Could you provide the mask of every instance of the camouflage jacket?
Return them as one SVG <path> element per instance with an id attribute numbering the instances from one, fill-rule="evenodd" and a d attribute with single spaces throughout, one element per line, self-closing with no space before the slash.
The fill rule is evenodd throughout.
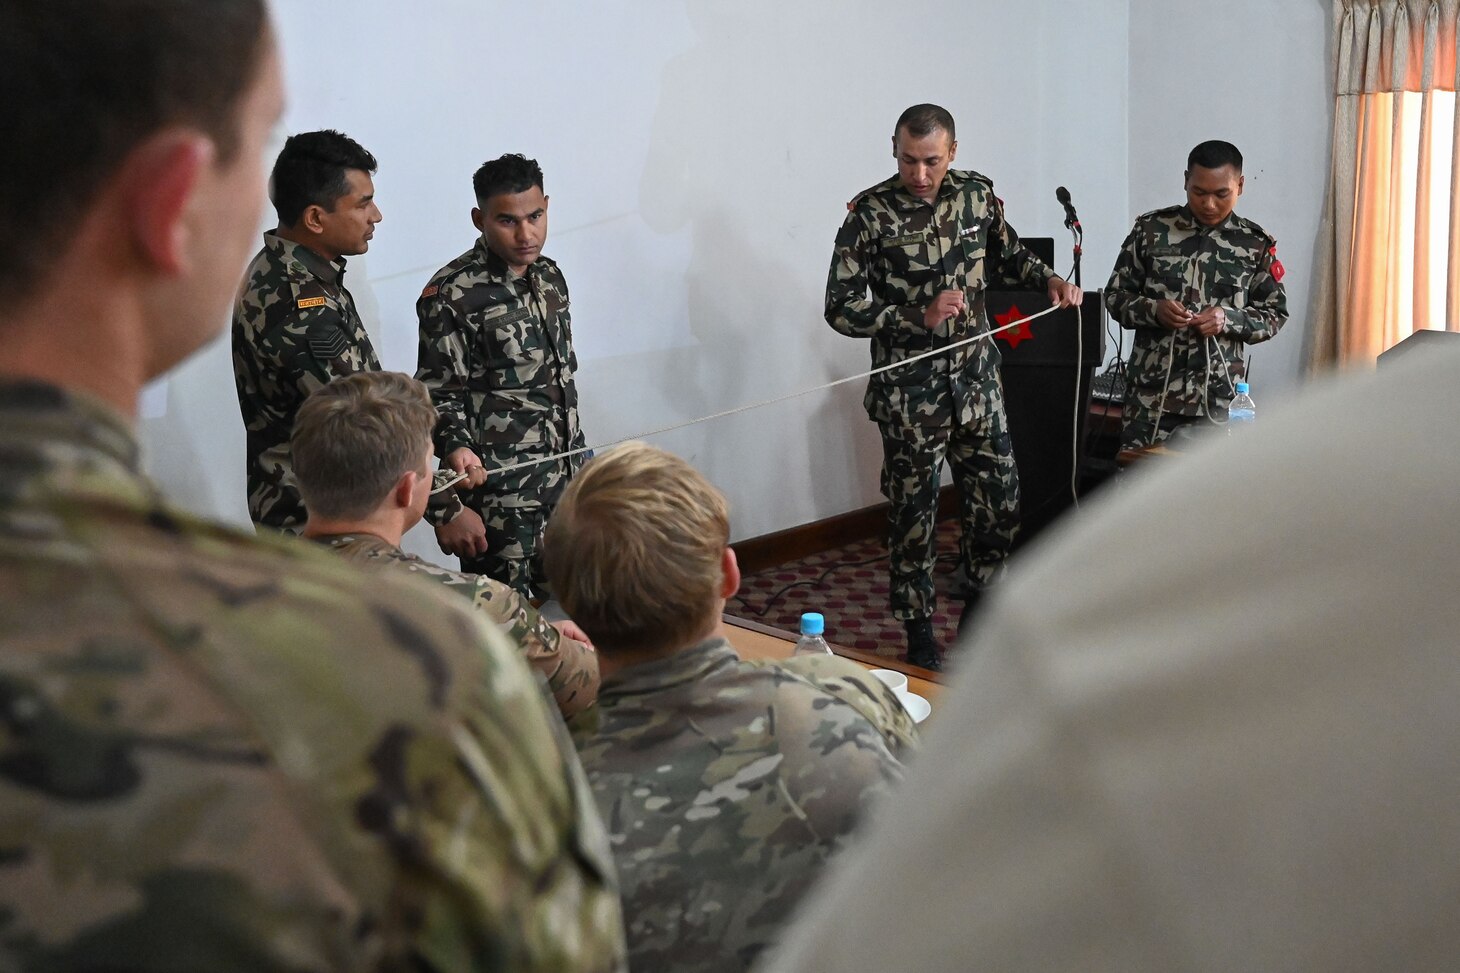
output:
<path id="1" fill-rule="evenodd" d="M 590 646 L 561 634 L 517 591 L 488 577 L 450 570 L 408 553 L 370 533 L 313 537 L 347 559 L 364 564 L 396 564 L 461 594 L 492 621 L 503 628 L 511 642 L 521 647 L 528 664 L 544 677 L 562 715 L 569 718 L 592 703 L 597 695 L 599 679 L 597 657 Z"/>
<path id="2" fill-rule="evenodd" d="M 46 385 L 0 381 L 0 969 L 276 971 L 610 969 L 622 966 L 621 916 L 606 837 L 567 736 L 518 654 L 497 631 L 439 588 L 409 577 L 370 575 L 298 540 L 247 535 L 199 522 L 169 508 L 138 470 L 138 447 L 119 415 Z"/>
<path id="3" fill-rule="evenodd" d="M 232 350 L 236 387 L 247 436 L 247 477 L 249 514 L 255 523 L 296 531 L 306 518 L 293 476 L 288 443 L 297 409 L 311 392 L 339 377 L 382 367 L 348 290 L 344 286 L 345 259 L 331 263 L 307 248 L 270 232 L 264 234 L 264 246 L 248 268 L 232 319 Z"/>
<path id="4" fill-rule="evenodd" d="M 1141 408 L 1183 415 L 1202 415 L 1203 400 L 1224 410 L 1234 391 L 1233 385 L 1247 374 L 1242 345 L 1270 340 L 1287 320 L 1288 313 L 1275 239 L 1254 222 L 1232 214 L 1216 228 L 1199 224 L 1185 204 L 1148 213 L 1139 218 L 1124 243 L 1104 295 L 1109 314 L 1135 334 L 1128 366 L 1128 395 L 1134 394 Z M 1194 311 L 1220 305 L 1228 319 L 1223 333 L 1209 339 L 1187 329 L 1172 330 L 1161 326 L 1155 315 L 1155 305 L 1162 299 L 1176 300 Z M 1161 400 L 1169 366 L 1170 382 Z"/>
<path id="5" fill-rule="evenodd" d="M 837 236 L 826 289 L 825 318 L 834 329 L 848 336 L 870 338 L 872 367 L 881 367 L 969 337 L 988 329 L 984 292 L 991 286 L 1045 287 L 1054 273 L 1024 246 L 1006 220 L 990 179 L 976 172 L 949 170 L 932 205 L 910 194 L 895 176 L 857 195 Z M 881 425 L 939 428 L 973 421 L 981 388 L 998 380 L 999 353 L 992 340 L 985 340 L 871 377 L 864 402 L 868 415 Z M 960 288 L 966 295 L 969 310 L 929 331 L 923 323 L 923 313 L 940 291 Z"/>
<path id="6" fill-rule="evenodd" d="M 436 432 L 437 454 L 444 458 L 461 446 L 474 450 L 488 470 L 584 446 L 579 420 L 568 289 L 555 262 L 542 256 L 518 277 L 479 239 L 474 247 L 438 271 L 428 283 L 417 303 L 420 335 L 417 377 L 429 387 L 440 416 Z M 582 455 L 505 474 L 491 474 L 482 490 L 497 507 L 551 505 L 582 461 Z"/>
<path id="7" fill-rule="evenodd" d="M 713 638 L 665 659 L 633 666 L 603 681 L 598 706 L 583 713 L 573 725 L 583 764 L 609 830 L 623 890 L 631 969 L 700 973 L 744 971 L 775 938 L 829 858 L 845 842 L 867 807 L 902 776 L 897 751 L 916 735 L 909 717 L 891 691 L 854 663 L 838 658 L 755 664 L 741 661 L 725 639 Z"/>

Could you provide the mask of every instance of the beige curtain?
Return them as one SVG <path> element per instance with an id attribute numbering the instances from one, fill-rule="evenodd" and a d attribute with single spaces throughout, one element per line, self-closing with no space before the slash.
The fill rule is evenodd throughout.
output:
<path id="1" fill-rule="evenodd" d="M 1320 368 L 1372 362 L 1378 354 L 1419 328 L 1460 330 L 1460 110 L 1455 94 L 1460 77 L 1460 0 L 1333 0 L 1336 101 L 1331 182 L 1320 242 L 1320 296 L 1311 344 L 1311 366 Z"/>

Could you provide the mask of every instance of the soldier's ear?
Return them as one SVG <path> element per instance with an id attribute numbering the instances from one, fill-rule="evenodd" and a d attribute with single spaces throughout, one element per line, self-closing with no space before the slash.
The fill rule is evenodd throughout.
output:
<path id="1" fill-rule="evenodd" d="M 1245 175 L 1239 175 L 1237 182 L 1237 195 L 1241 197 L 1245 184 Z"/>
<path id="2" fill-rule="evenodd" d="M 429 490 L 431 481 L 429 477 L 423 482 L 416 471 L 408 471 L 400 477 L 390 493 L 390 500 L 393 508 L 407 510 L 412 509 L 416 498 L 416 489 L 422 489 Z"/>
<path id="3" fill-rule="evenodd" d="M 728 599 L 736 593 L 740 586 L 741 576 L 734 550 L 727 546 L 722 555 L 722 580 L 720 592 L 720 598 Z"/>
<path id="4" fill-rule="evenodd" d="M 479 207 L 473 207 L 471 210 L 471 219 L 474 227 L 480 232 L 484 232 L 484 228 L 485 215 Z"/>
<path id="5" fill-rule="evenodd" d="M 957 141 L 955 140 L 950 143 L 950 146 L 948 156 L 948 161 L 951 165 L 955 158 L 958 145 Z"/>
<path id="6" fill-rule="evenodd" d="M 193 241 L 189 216 L 199 184 L 215 157 L 215 148 L 211 140 L 197 132 L 175 129 L 158 133 L 132 152 L 117 179 L 117 185 L 132 238 L 143 257 L 157 270 L 169 276 L 186 271 Z"/>
<path id="7" fill-rule="evenodd" d="M 323 233 L 325 229 L 323 219 L 327 212 L 323 207 L 317 204 L 310 204 L 304 209 L 299 221 L 299 225 L 310 233 L 319 234 Z"/>

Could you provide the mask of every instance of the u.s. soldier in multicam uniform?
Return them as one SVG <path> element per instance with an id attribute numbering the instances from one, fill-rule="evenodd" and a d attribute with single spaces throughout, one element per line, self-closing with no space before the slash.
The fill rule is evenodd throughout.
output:
<path id="1" fill-rule="evenodd" d="M 457 599 L 418 579 L 369 574 L 300 542 L 231 531 L 171 510 L 141 472 L 132 425 L 139 389 L 216 336 L 261 211 L 265 175 L 258 161 L 283 104 L 278 60 L 263 0 L 10 0 L 0 11 L 0 81 L 13 102 L 0 152 L 0 362 L 0 970 L 125 971 L 600 970 L 623 968 L 622 921 L 606 837 L 563 728 L 513 647 Z"/>
<path id="2" fill-rule="evenodd" d="M 573 721 L 574 737 L 609 831 L 623 891 L 631 969 L 702 973 L 745 971 L 772 944 L 832 855 L 845 844 L 865 809 L 902 776 L 898 756 L 916 737 L 907 712 L 888 688 L 855 663 L 831 656 L 758 663 L 743 662 L 719 631 L 720 612 L 740 577 L 728 540 L 728 509 L 724 498 L 684 461 L 641 443 L 620 447 L 589 462 L 565 492 L 548 528 L 545 561 L 554 591 L 598 646 L 603 677 L 598 704 Z"/>
<path id="3" fill-rule="evenodd" d="M 401 537 L 420 520 L 432 485 L 428 474 L 433 456 L 431 441 L 436 415 L 426 388 L 414 378 L 395 372 L 370 372 L 339 379 L 313 393 L 300 408 L 290 442 L 296 478 L 310 514 L 303 533 L 351 561 L 391 571 L 407 570 L 460 594 L 502 628 L 546 681 L 561 713 L 568 718 L 592 703 L 598 691 L 597 658 L 580 630 L 570 622 L 548 623 L 518 591 L 492 579 L 442 568 L 400 549 Z"/>
<path id="4" fill-rule="evenodd" d="M 825 315 L 832 327 L 847 336 L 871 338 L 871 364 L 881 367 L 959 341 L 987 329 L 984 291 L 992 283 L 1039 287 L 1062 307 L 1080 303 L 1080 289 L 1063 281 L 1024 247 L 1006 220 L 990 180 L 978 173 L 950 170 L 957 146 L 952 115 L 936 105 L 917 105 L 900 116 L 892 141 L 899 174 L 857 195 L 837 237 L 826 290 Z M 1018 479 L 1005 416 L 998 351 L 990 339 L 874 376 L 868 386 L 864 406 L 881 431 L 884 453 L 881 489 L 889 502 L 891 611 L 907 627 L 910 663 L 940 669 L 940 650 L 933 632 L 936 503 L 940 470 L 945 456 L 953 471 L 962 511 L 961 557 L 968 583 L 963 618 L 998 573 L 1018 527 Z"/>
<path id="5" fill-rule="evenodd" d="M 1177 427 L 1210 420 L 1223 421 L 1237 382 L 1246 379 L 1243 346 L 1271 339 L 1287 320 L 1288 312 L 1275 239 L 1255 223 L 1232 212 L 1243 188 L 1242 156 L 1233 144 L 1208 140 L 1190 152 L 1185 177 L 1187 204 L 1141 215 L 1125 242 L 1105 292 L 1106 309 L 1124 327 L 1134 331 L 1123 416 L 1122 448 L 1148 447 L 1165 439 Z"/>
<path id="6" fill-rule="evenodd" d="M 471 219 L 482 235 L 474 246 L 432 276 L 417 303 L 420 337 L 417 376 L 429 386 L 440 416 L 435 445 L 447 468 L 472 474 L 464 499 L 485 521 L 485 550 L 460 550 L 463 570 L 497 579 L 536 599 L 547 595 L 538 548 L 544 525 L 562 489 L 582 462 L 582 454 L 506 473 L 496 472 L 500 467 L 550 456 L 585 445 L 579 421 L 568 289 L 556 262 L 540 254 L 547 235 L 547 198 L 539 164 L 520 155 L 506 155 L 482 165 L 472 179 L 477 201 Z"/>

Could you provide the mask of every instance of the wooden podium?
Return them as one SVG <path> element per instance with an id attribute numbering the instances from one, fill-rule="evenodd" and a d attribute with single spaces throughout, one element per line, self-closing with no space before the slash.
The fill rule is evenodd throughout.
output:
<path id="1" fill-rule="evenodd" d="M 1002 357 L 1002 372 L 1012 445 L 1020 475 L 1022 528 L 1017 544 L 1022 546 L 1072 504 L 1072 481 L 1084 449 L 1090 397 L 1090 379 L 1105 356 L 1102 301 L 1100 291 L 1086 291 L 1082 308 L 1059 311 L 994 337 Z M 987 318 L 994 327 L 1046 309 L 1051 305 L 1044 293 L 989 291 L 986 300 Z"/>

